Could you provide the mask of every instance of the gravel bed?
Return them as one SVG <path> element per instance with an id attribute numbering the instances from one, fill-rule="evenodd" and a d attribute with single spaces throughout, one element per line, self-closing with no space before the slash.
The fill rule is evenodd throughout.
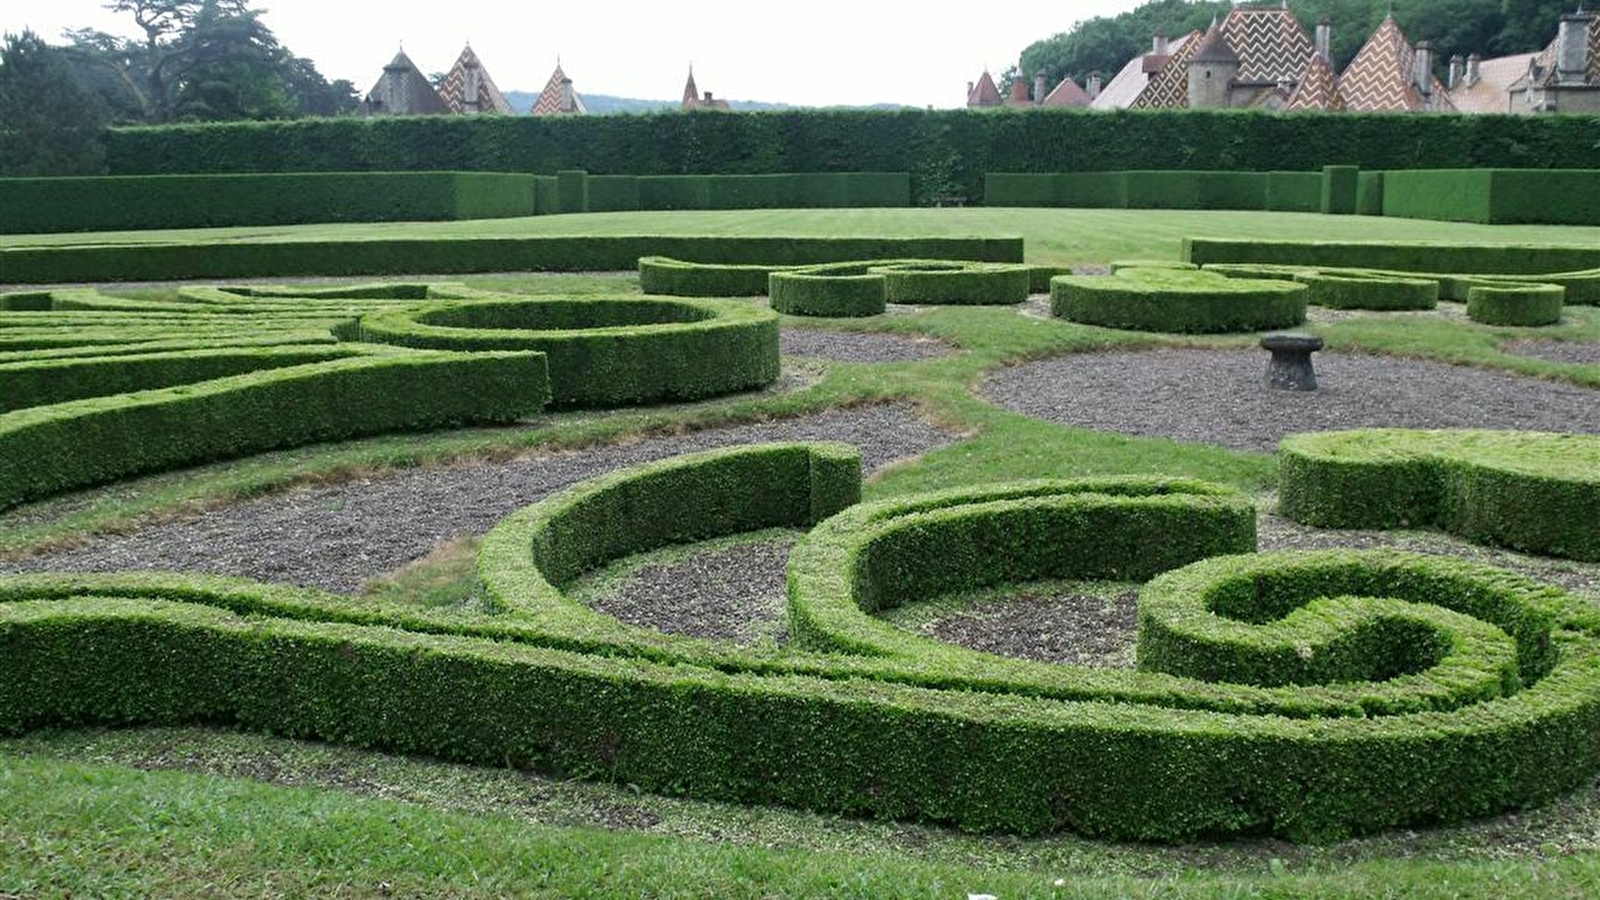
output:
<path id="1" fill-rule="evenodd" d="M 709 430 L 576 451 L 525 457 L 507 461 L 387 471 L 351 482 L 300 489 L 201 513 L 189 519 L 151 525 L 128 534 L 99 537 L 84 546 L 1 564 L 0 571 L 109 571 L 149 569 L 209 572 L 351 592 L 368 579 L 393 570 L 448 541 L 486 531 L 511 512 L 578 481 L 610 470 L 678 454 L 742 443 L 802 440 L 837 440 L 859 445 L 867 472 L 895 460 L 923 453 L 953 441 L 954 436 L 922 421 L 908 405 L 884 405 L 831 411 L 800 418 Z"/>
<path id="2" fill-rule="evenodd" d="M 1064 425 L 1129 434 L 1215 444 L 1242 450 L 1273 451 L 1282 437 L 1291 432 L 1377 427 L 1505 429 L 1600 433 L 1600 391 L 1564 383 L 1418 360 L 1324 352 L 1314 357 L 1321 389 L 1310 393 L 1269 390 L 1263 383 L 1268 355 L 1264 351 L 1161 349 L 1072 354 L 999 370 L 986 378 L 981 391 L 994 402 L 1019 413 Z"/>
<path id="3" fill-rule="evenodd" d="M 1506 342 L 1499 348 L 1506 353 L 1554 362 L 1577 364 L 1600 364 L 1600 343 L 1585 343 L 1544 340 L 1518 340 Z"/>
<path id="4" fill-rule="evenodd" d="M 1126 592 L 1108 598 L 1060 590 L 1038 589 L 1024 586 L 1012 598 L 985 602 L 967 610 L 936 619 L 919 631 L 937 640 L 997 655 L 1049 663 L 1101 668 L 1133 669 L 1135 660 L 1137 609 L 1137 592 Z"/>
<path id="5" fill-rule="evenodd" d="M 799 537 L 788 537 L 776 540 L 744 544 L 695 553 L 675 562 L 643 566 L 623 577 L 617 586 L 598 593 L 589 604 L 627 623 L 666 632 L 715 639 L 728 639 L 744 645 L 767 636 L 779 643 L 787 642 L 785 570 L 789 554 Z"/>
<path id="6" fill-rule="evenodd" d="M 780 350 L 783 355 L 821 358 L 834 361 L 872 363 L 928 360 L 949 355 L 955 350 L 951 346 L 932 338 L 876 333 L 804 328 L 784 328 L 780 335 Z"/>

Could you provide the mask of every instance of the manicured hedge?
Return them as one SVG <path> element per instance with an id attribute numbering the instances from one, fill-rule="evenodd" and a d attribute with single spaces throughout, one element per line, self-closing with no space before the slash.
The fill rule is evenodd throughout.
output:
<path id="1" fill-rule="evenodd" d="M 1521 224 L 1600 225 L 1600 168 L 1560 170 L 1514 169 L 1430 170 L 1395 172 L 1386 175 L 1383 191 L 1383 215 L 1496 224 Z"/>
<path id="2" fill-rule="evenodd" d="M 1506 545 L 1517 550 L 1600 562 L 1600 437 L 1581 435 L 1491 431 L 1413 431 L 1376 429 L 1291 435 L 1280 444 L 1280 513 L 1297 521 L 1323 528 L 1387 528 L 1433 524 L 1477 542 Z"/>
<path id="3" fill-rule="evenodd" d="M 790 315 L 828 317 L 865 317 L 884 313 L 887 302 L 887 283 L 884 277 L 871 271 L 872 263 L 846 263 L 773 271 L 769 276 L 768 292 L 772 309 Z"/>
<path id="4" fill-rule="evenodd" d="M 408 353 L 350 358 L 251 373 L 163 389 L 85 399 L 0 414 L 0 509 L 73 488 L 106 483 L 133 475 L 290 446 L 390 432 L 511 421 L 541 408 L 549 390 L 544 358 L 537 353 Z"/>
<path id="5" fill-rule="evenodd" d="M 1021 263 L 1024 243 L 1020 237 L 976 238 L 567 236 L 561 237 L 280 241 L 253 243 L 144 244 L 123 246 L 19 247 L 0 249 L 0 283 L 25 284 L 319 275 L 449 274 L 502 271 L 617 271 L 635 268 L 639 257 L 664 256 L 696 262 L 789 265 L 868 259 L 932 258 Z"/>
<path id="6" fill-rule="evenodd" d="M 790 266 L 695 263 L 657 256 L 638 259 L 640 288 L 645 294 L 656 295 L 702 297 L 744 297 L 765 296 L 768 291 L 768 277 L 772 272 L 799 268 Z"/>
<path id="7" fill-rule="evenodd" d="M 1441 283 L 1433 278 L 1411 277 L 1352 269 L 1320 269 L 1300 267 L 1247 264 L 1216 264 L 1207 266 L 1206 270 L 1231 277 L 1292 279 L 1308 286 L 1308 304 L 1333 309 L 1400 310 L 1428 310 L 1436 308 L 1440 293 Z"/>
<path id="8" fill-rule="evenodd" d="M 521 298 L 439 302 L 366 316 L 359 323 L 361 340 L 401 346 L 460 351 L 509 350 L 537 351 L 548 358 L 552 403 L 564 407 L 599 407 L 699 399 L 766 386 L 779 376 L 779 333 L 777 317 L 770 310 L 734 301 L 616 297 L 587 297 L 576 300 Z"/>
<path id="9" fill-rule="evenodd" d="M 587 211 L 680 210 L 907 207 L 911 205 L 910 174 L 903 172 L 831 172 L 746 175 L 589 175 Z"/>
<path id="10" fill-rule="evenodd" d="M 1424 273 L 1464 273 L 1512 275 L 1530 275 L 1600 268 L 1600 246 L 1577 246 L 1498 244 L 1293 241 L 1215 239 L 1194 237 L 1184 239 L 1182 258 L 1202 266 L 1217 263 L 1257 263 L 1319 267 L 1337 267 Z"/>
<path id="11" fill-rule="evenodd" d="M 1522 284 L 1506 283 L 1497 285 L 1476 285 L 1469 288 L 1467 303 L 1467 314 L 1473 321 L 1493 325 L 1532 327 L 1560 324 L 1566 291 L 1561 285 L 1547 284 Z"/>
<path id="12" fill-rule="evenodd" d="M 870 267 L 869 271 L 884 278 L 888 303 L 942 305 L 1007 305 L 1026 302 L 1031 288 L 1031 271 L 1027 266 L 1012 264 L 994 264 L 921 260 L 891 261 Z"/>
<path id="13" fill-rule="evenodd" d="M 535 215 L 535 186 L 531 175 L 499 173 L 433 172 L 339 172 L 323 173 L 146 176 L 0 179 L 0 234 L 161 229 L 338 222 L 371 222 L 479 219 Z"/>
<path id="14" fill-rule="evenodd" d="M 1339 214 L 1346 215 L 1358 212 L 1360 188 L 1360 169 L 1355 166 L 1324 166 L 1322 170 L 1319 204 L 1319 211 L 1325 214 Z"/>
<path id="15" fill-rule="evenodd" d="M 1315 212 L 1320 208 L 1323 174 L 1306 172 L 1160 171 L 1116 171 L 1108 172 L 1020 173 L 986 173 L 983 199 L 988 206 L 1027 207 L 1081 207 L 1098 208 L 1270 210 Z"/>
<path id="16" fill-rule="evenodd" d="M 580 168 L 597 175 L 909 172 L 914 204 L 930 205 L 940 196 L 980 197 L 986 172 L 1075 172 L 1184 169 L 1317 172 L 1331 162 L 1369 170 L 1463 168 L 1594 168 L 1593 120 L 1580 116 L 1422 116 L 1408 115 L 1295 116 L 1240 110 L 1075 111 L 1035 110 L 993 115 L 989 110 L 798 110 L 730 116 L 665 114 L 621 117 L 397 117 L 117 129 L 106 133 L 107 161 L 111 174 L 278 171 L 473 171 L 553 173 Z M 919 254 L 857 254 L 857 258 Z"/>
<path id="17" fill-rule="evenodd" d="M 0 734 L 82 724 L 207 722 L 498 766 L 526 767 L 714 800 L 787 804 L 839 814 L 922 820 L 1028 834 L 1064 829 L 1122 839 L 1175 840 L 1204 835 L 1264 833 L 1314 839 L 1479 816 L 1537 802 L 1591 781 L 1600 766 L 1600 616 L 1560 590 L 1481 565 L 1399 552 L 1285 553 L 1214 558 L 1159 576 L 1141 596 L 1141 666 L 1215 670 L 1230 680 L 1033 664 L 938 646 L 887 630 L 883 640 L 911 642 L 846 654 L 769 654 L 627 626 L 564 595 L 574 578 L 628 555 L 672 543 L 779 525 L 807 527 L 859 497 L 859 461 L 848 447 L 783 445 L 715 451 L 601 476 L 513 515 L 484 538 L 478 566 L 492 614 L 435 611 L 218 578 L 153 574 L 0 576 Z M 934 593 L 1059 571 L 1132 576 L 1249 539 L 1254 521 L 1248 497 L 1191 482 L 1104 479 L 1092 482 L 996 486 L 848 509 L 818 526 L 792 571 L 791 591 Z M 834 638 L 874 627 L 860 607 Z"/>
<path id="18" fill-rule="evenodd" d="M 1052 280 L 1052 314 L 1075 322 L 1130 330 L 1187 333 L 1209 333 L 1270 330 L 1304 323 L 1308 288 L 1294 281 L 1234 279 L 1206 271 L 1131 268 L 1121 270 L 1109 277 L 1060 276 Z"/>

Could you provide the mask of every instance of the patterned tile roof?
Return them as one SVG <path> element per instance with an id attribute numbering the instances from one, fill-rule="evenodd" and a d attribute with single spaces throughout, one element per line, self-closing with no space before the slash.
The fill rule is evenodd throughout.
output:
<path id="1" fill-rule="evenodd" d="M 967 107 L 993 107 L 1002 105 L 1002 97 L 990 73 L 986 69 L 976 84 L 969 93 L 967 100 Z"/>
<path id="2" fill-rule="evenodd" d="M 1228 45 L 1239 58 L 1241 67 L 1238 77 L 1241 82 L 1271 83 L 1299 81 L 1314 53 L 1313 43 L 1293 14 L 1285 8 L 1234 8 L 1222 23 L 1222 31 Z"/>
<path id="3" fill-rule="evenodd" d="M 1133 104 L 1149 84 L 1150 78 L 1144 67 L 1144 62 L 1150 54 L 1132 57 L 1110 81 L 1106 82 L 1101 91 L 1091 102 L 1091 107 L 1097 109 L 1117 109 L 1126 108 Z M 1170 58 L 1201 38 L 1201 32 L 1196 31 L 1171 41 L 1168 48 Z"/>
<path id="4" fill-rule="evenodd" d="M 428 80 L 402 49 L 384 69 L 383 73 L 368 94 L 362 109 L 368 114 L 392 114 L 397 115 L 442 114 L 450 111 Z"/>
<path id="5" fill-rule="evenodd" d="M 1436 78 L 1432 80 L 1433 103 L 1431 107 L 1416 86 L 1413 77 L 1416 52 L 1392 18 L 1387 16 L 1339 78 L 1339 96 L 1347 110 L 1358 112 L 1442 110 L 1453 110 L 1446 89 Z"/>
<path id="6" fill-rule="evenodd" d="M 1188 108 L 1188 65 L 1205 42 L 1199 32 L 1194 32 L 1180 43 L 1169 46 L 1170 58 L 1161 71 L 1151 76 L 1145 86 L 1130 104 L 1129 108 Z"/>
<path id="7" fill-rule="evenodd" d="M 513 114 L 514 110 L 498 88 L 469 45 L 463 51 L 439 88 L 440 97 L 453 113 L 477 112 L 505 114 Z M 469 97 L 469 89 L 475 86 L 477 95 Z"/>
<path id="8" fill-rule="evenodd" d="M 1046 96 L 1040 105 L 1048 107 L 1087 107 L 1091 105 L 1091 99 L 1085 90 L 1070 77 L 1065 79 Z"/>
<path id="9" fill-rule="evenodd" d="M 1338 89 L 1338 81 L 1329 62 L 1320 55 L 1314 53 L 1299 84 L 1295 89 L 1286 106 L 1288 110 L 1307 110 L 1336 111 L 1343 108 Z"/>
<path id="10" fill-rule="evenodd" d="M 532 115 L 586 114 L 587 110 L 580 95 L 570 89 L 571 81 L 565 74 L 559 61 L 550 79 L 531 109 Z M 570 104 L 566 99 L 570 93 Z"/>

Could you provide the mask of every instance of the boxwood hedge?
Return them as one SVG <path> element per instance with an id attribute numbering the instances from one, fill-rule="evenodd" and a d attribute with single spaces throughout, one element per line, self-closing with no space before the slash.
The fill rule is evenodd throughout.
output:
<path id="1" fill-rule="evenodd" d="M 1520 283 L 1477 284 L 1468 288 L 1467 311 L 1471 319 L 1484 324 L 1510 326 L 1541 326 L 1558 324 L 1561 320 L 1567 289 L 1555 284 L 1521 284 Z"/>
<path id="2" fill-rule="evenodd" d="M 779 376 L 779 333 L 777 317 L 772 311 L 736 301 L 637 297 L 586 297 L 581 299 L 513 298 L 443 301 L 365 316 L 358 327 L 361 340 L 400 346 L 465 351 L 500 350 L 536 351 L 548 357 L 553 405 L 567 407 L 603 407 L 642 403 L 692 400 L 766 386 Z"/>
<path id="3" fill-rule="evenodd" d="M 772 309 L 790 315 L 826 317 L 866 317 L 884 313 L 887 302 L 887 283 L 883 276 L 871 271 L 872 263 L 843 263 L 773 271 L 768 275 L 768 292 Z"/>
<path id="4" fill-rule="evenodd" d="M 493 765 L 523 766 L 711 799 L 769 803 L 1031 834 L 1059 829 L 1137 840 L 1253 832 L 1319 839 L 1394 826 L 1455 821 L 1539 801 L 1590 781 L 1600 766 L 1600 616 L 1562 591 L 1480 565 L 1394 551 L 1217 556 L 1158 576 L 1140 596 L 1140 672 L 1038 666 L 905 644 L 860 646 L 850 653 L 767 653 L 632 628 L 584 606 L 563 593 L 576 575 L 650 547 L 754 528 L 822 524 L 790 575 L 792 595 L 824 586 L 881 600 L 1057 571 L 1134 577 L 1247 538 L 1249 500 L 1189 482 L 1002 486 L 839 510 L 858 497 L 859 463 L 848 448 L 778 445 L 720 450 L 601 476 L 515 514 L 484 539 L 479 562 L 490 612 L 448 613 L 198 575 L 0 576 L 0 733 L 72 724 L 211 722 Z M 1183 543 L 1158 561 L 1144 556 L 1152 528 Z M 827 636 L 840 645 L 872 624 L 860 610 Z"/>
<path id="5" fill-rule="evenodd" d="M 1293 326 L 1305 321 L 1308 289 L 1302 284 L 1285 280 L 1235 279 L 1211 272 L 1163 268 L 1126 268 L 1109 277 L 1060 276 L 1051 280 L 1052 314 L 1075 322 L 1130 330 L 1187 333 L 1256 331 Z"/>
<path id="6" fill-rule="evenodd" d="M 1314 526 L 1340 528 L 1384 528 L 1432 524 L 1477 542 L 1499 544 L 1523 551 L 1595 561 L 1600 557 L 1600 436 L 1472 430 L 1419 431 L 1374 429 L 1290 435 L 1280 445 L 1279 511 L 1287 517 Z"/>

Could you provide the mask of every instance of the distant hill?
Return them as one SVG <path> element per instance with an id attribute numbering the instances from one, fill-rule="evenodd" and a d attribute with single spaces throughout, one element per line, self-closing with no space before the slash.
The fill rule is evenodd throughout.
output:
<path id="1" fill-rule="evenodd" d="M 680 100 L 650 100 L 580 92 L 589 113 L 598 115 L 651 113 L 679 109 Z M 736 111 L 778 111 L 809 108 L 793 104 L 738 100 L 730 100 L 730 107 Z M 538 96 L 537 92 L 517 91 L 503 91 L 504 96 L 518 114 L 528 113 Z M 880 103 L 868 106 L 839 108 L 861 108 L 879 110 L 891 110 L 907 108 L 897 104 Z"/>

